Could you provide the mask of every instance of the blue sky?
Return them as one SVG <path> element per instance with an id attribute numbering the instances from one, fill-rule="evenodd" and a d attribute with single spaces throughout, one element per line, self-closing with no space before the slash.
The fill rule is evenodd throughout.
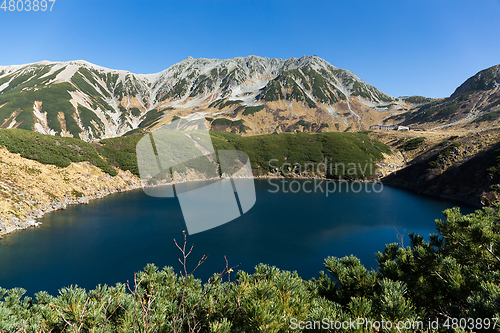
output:
<path id="1" fill-rule="evenodd" d="M 128 70 L 137 73 L 151 73 L 158 72 L 189 56 L 209 58 L 228 58 L 251 55 L 280 58 L 299 57 L 303 55 L 318 55 L 337 67 L 351 70 L 362 79 L 392 96 L 419 95 L 434 97 L 448 97 L 460 83 L 481 70 L 500 63 L 500 0 L 455 1 L 439 0 L 378 0 L 281 1 L 205 0 L 150 1 L 126 0 L 57 0 L 51 12 L 12 12 L 0 10 L 0 65 L 20 64 L 44 60 L 63 61 L 82 59 L 105 67 Z"/>

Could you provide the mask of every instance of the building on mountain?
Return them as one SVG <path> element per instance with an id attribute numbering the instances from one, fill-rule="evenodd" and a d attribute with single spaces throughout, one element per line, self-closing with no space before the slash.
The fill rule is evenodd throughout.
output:
<path id="1" fill-rule="evenodd" d="M 397 130 L 400 131 L 409 131 L 409 127 L 405 126 L 398 126 Z"/>
<path id="2" fill-rule="evenodd" d="M 397 128 L 396 126 L 392 125 L 372 125 L 371 127 L 370 125 L 370 130 L 387 130 L 385 131 L 392 130 L 396 130 Z"/>

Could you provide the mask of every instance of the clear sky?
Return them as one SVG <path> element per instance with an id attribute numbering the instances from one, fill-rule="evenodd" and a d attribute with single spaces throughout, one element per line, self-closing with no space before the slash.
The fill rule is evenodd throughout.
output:
<path id="1" fill-rule="evenodd" d="M 63 61 L 82 59 L 105 67 L 128 70 L 135 73 L 153 73 L 158 72 L 188 57 L 223 58 L 252 55 L 275 58 L 300 57 L 304 55 L 317 55 L 337 67 L 351 70 L 362 79 L 392 96 L 421 95 L 432 97 L 447 97 L 466 79 L 481 70 L 500 63 L 500 0 L 328 0 L 324 1 L 264 0 L 245 1 L 241 0 L 163 0 L 56 0 L 51 12 L 13 12 L 0 10 L 0 65 L 22 64 L 44 60 Z"/>

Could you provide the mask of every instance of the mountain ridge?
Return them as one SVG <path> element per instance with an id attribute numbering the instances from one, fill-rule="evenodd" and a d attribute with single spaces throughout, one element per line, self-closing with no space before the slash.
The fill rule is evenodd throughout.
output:
<path id="1" fill-rule="evenodd" d="M 496 65 L 480 71 L 463 82 L 448 98 L 436 99 L 415 109 L 411 112 L 392 118 L 397 123 L 403 125 L 415 127 L 422 127 L 426 129 L 442 129 L 452 127 L 463 130 L 479 130 L 500 127 L 500 65 Z"/>
<path id="2" fill-rule="evenodd" d="M 251 135 L 287 131 L 341 131 L 353 127 L 360 129 L 366 128 L 362 118 L 371 118 L 380 121 L 379 113 L 383 113 L 393 106 L 392 113 L 398 113 L 408 108 L 408 104 L 382 92 L 363 81 L 352 72 L 338 68 L 316 56 L 304 56 L 300 58 L 277 59 L 251 55 L 228 59 L 187 58 L 158 73 L 148 74 L 137 74 L 124 70 L 113 70 L 81 60 L 62 62 L 45 61 L 22 65 L 0 66 L 0 128 L 18 127 L 48 134 L 78 137 L 88 140 L 119 136 L 146 126 L 149 131 L 175 117 L 192 117 L 223 118 L 228 130 Z M 245 113 L 246 108 L 261 107 L 257 112 L 254 108 Z M 261 110 L 266 110 L 259 115 L 255 115 Z"/>
<path id="3" fill-rule="evenodd" d="M 0 128 L 22 128 L 46 134 L 77 137 L 86 140 L 107 138 L 153 130 L 177 118 L 205 118 L 210 129 L 221 131 L 229 131 L 245 135 L 288 132 L 355 131 L 369 129 L 370 125 L 387 124 L 402 125 L 427 129 L 439 129 L 451 127 L 468 128 L 500 126 L 500 64 L 479 72 L 460 85 L 449 98 L 433 99 L 419 96 L 393 97 L 365 82 L 349 70 L 337 68 L 318 56 L 306 56 L 283 59 L 251 56 L 226 59 L 187 58 L 159 72 L 150 74 L 136 74 L 129 71 L 111 69 L 82 60 L 59 62 L 44 61 L 21 65 L 0 66 Z"/>

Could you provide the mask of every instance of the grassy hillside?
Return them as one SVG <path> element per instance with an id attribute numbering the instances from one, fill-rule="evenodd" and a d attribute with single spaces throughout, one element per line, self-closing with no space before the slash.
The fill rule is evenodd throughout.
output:
<path id="1" fill-rule="evenodd" d="M 215 150 L 239 150 L 248 154 L 255 174 L 260 175 L 272 172 L 268 161 L 275 159 L 272 164 L 280 167 L 286 162 L 291 164 L 298 163 L 304 168 L 305 163 L 312 163 L 316 165 L 322 162 L 327 158 L 329 163 L 346 165 L 345 171 L 340 167 L 327 176 L 334 178 L 340 177 L 345 178 L 371 177 L 376 169 L 374 161 L 383 158 L 382 152 L 390 153 L 389 148 L 380 142 L 371 139 L 366 135 L 358 133 L 298 133 L 294 134 L 288 133 L 272 134 L 248 137 L 242 137 L 233 133 L 221 132 L 212 132 L 210 133 Z M 128 170 L 137 175 L 138 171 L 137 162 L 135 158 L 135 147 L 142 135 L 101 140 L 101 146 L 96 149 L 111 164 L 124 170 Z M 350 163 L 356 164 L 356 171 L 346 175 Z M 366 168 L 366 172 L 362 171 Z"/>
<path id="2" fill-rule="evenodd" d="M 121 137 L 101 140 L 97 150 L 101 156 L 102 156 L 112 165 L 125 171 L 129 171 L 138 176 L 139 173 L 136 156 L 136 147 L 137 143 L 144 135 L 134 135 L 127 137 Z"/>
<path id="3" fill-rule="evenodd" d="M 311 163 L 315 165 L 326 160 L 331 164 L 343 164 L 348 168 L 351 162 L 357 166 L 355 174 L 350 175 L 343 173 L 342 168 L 328 170 L 328 177 L 356 178 L 365 176 L 370 177 L 375 171 L 374 161 L 383 158 L 382 152 L 390 153 L 388 147 L 379 142 L 372 140 L 366 135 L 358 133 L 339 133 L 335 132 L 323 133 L 287 133 L 263 135 L 243 138 L 235 134 L 220 132 L 211 132 L 212 139 L 215 149 L 237 149 L 245 152 L 249 155 L 255 174 L 265 174 L 271 171 L 268 161 L 275 160 L 271 165 L 280 167 L 285 163 L 289 163 L 293 166 L 296 162 L 304 168 L 305 163 Z M 368 166 L 366 175 L 360 168 Z"/>
<path id="4" fill-rule="evenodd" d="M 316 165 L 326 160 L 330 164 L 339 164 L 338 170 L 328 170 L 327 176 L 331 178 L 349 178 L 372 177 L 376 169 L 374 161 L 383 158 L 382 152 L 391 153 L 387 146 L 360 133 L 292 133 L 273 134 L 249 137 L 242 137 L 235 134 L 223 132 L 211 132 L 211 137 L 215 150 L 240 150 L 245 152 L 249 155 L 254 173 L 258 175 L 263 175 L 277 170 L 270 167 L 269 161 L 273 160 L 272 165 L 281 168 L 284 163 L 292 169 L 294 164 L 300 164 L 301 170 L 296 168 L 294 173 L 299 174 L 304 171 L 306 162 Z M 0 133 L 0 145 L 5 146 L 11 153 L 19 153 L 22 157 L 61 167 L 66 167 L 72 162 L 80 162 L 87 161 L 111 175 L 117 175 L 113 167 L 139 175 L 135 151 L 137 142 L 143 137 L 139 135 L 100 140 L 99 144 L 92 145 L 79 139 L 52 136 L 19 129 L 2 129 Z M 285 173 L 293 170 L 284 169 Z"/>
<path id="5" fill-rule="evenodd" d="M 0 145 L 5 146 L 11 153 L 18 153 L 25 158 L 35 160 L 44 164 L 51 164 L 60 167 L 67 167 L 73 162 L 82 162 L 87 161 L 103 170 L 105 172 L 113 176 L 118 173 L 109 164 L 99 156 L 94 148 L 89 143 L 75 138 L 59 137 L 41 134 L 30 131 L 18 129 L 2 129 L 0 132 Z"/>

